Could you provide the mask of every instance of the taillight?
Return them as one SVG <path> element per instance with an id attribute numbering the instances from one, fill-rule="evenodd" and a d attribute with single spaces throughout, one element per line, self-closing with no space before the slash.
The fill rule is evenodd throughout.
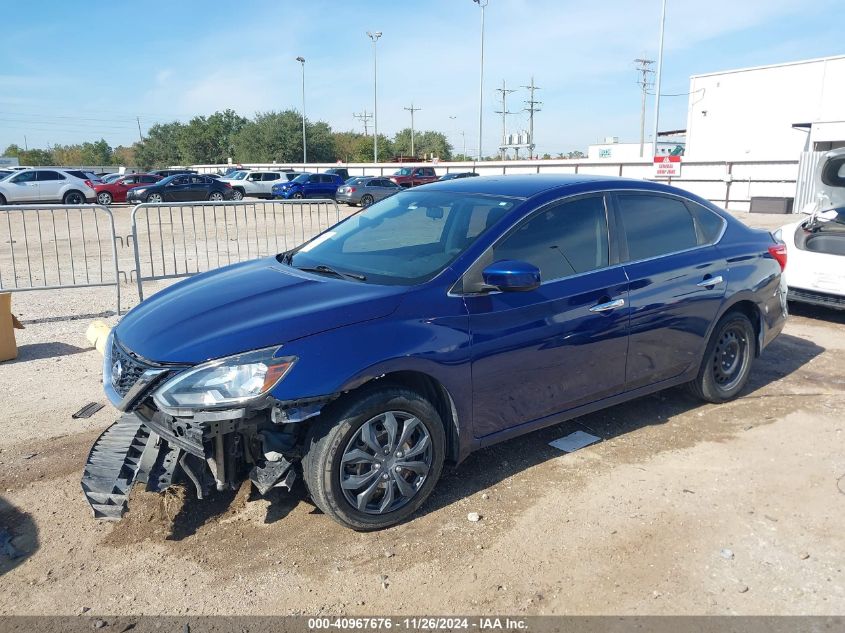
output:
<path id="1" fill-rule="evenodd" d="M 347 188 L 347 191 L 351 193 L 355 192 L 357 190 L 356 187 L 352 186 L 351 186 Z"/>
<path id="2" fill-rule="evenodd" d="M 92 189 L 94 189 L 94 185 L 90 180 L 86 180 L 84 181 L 86 185 L 87 186 Z"/>
<path id="3" fill-rule="evenodd" d="M 227 189 L 231 189 L 232 187 L 233 186 L 229 183 L 224 183 L 226 182 L 222 183 Z"/>
<path id="4" fill-rule="evenodd" d="M 784 271 L 787 263 L 787 252 L 786 245 L 782 243 L 775 244 L 768 247 L 768 251 L 772 258 L 776 260 L 780 266 L 782 271 Z"/>

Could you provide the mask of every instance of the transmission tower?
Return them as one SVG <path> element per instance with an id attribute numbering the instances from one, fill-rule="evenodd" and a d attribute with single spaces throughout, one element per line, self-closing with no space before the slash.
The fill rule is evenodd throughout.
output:
<path id="1" fill-rule="evenodd" d="M 533 125 L 534 121 L 534 113 L 541 111 L 537 106 L 541 105 L 542 103 L 534 99 L 534 95 L 535 91 L 541 89 L 534 85 L 534 78 L 533 75 L 529 86 L 521 86 L 529 90 L 529 99 L 525 101 L 526 107 L 523 109 L 529 113 L 529 159 L 533 158 L 535 146 L 534 135 L 534 129 Z"/>
<path id="2" fill-rule="evenodd" d="M 373 113 L 367 113 L 366 109 L 364 109 L 363 113 L 353 113 L 353 117 L 363 122 L 365 136 L 369 135 L 368 134 L 368 128 L 369 122 L 373 117 Z"/>
<path id="3" fill-rule="evenodd" d="M 637 84 L 640 85 L 642 94 L 641 97 L 640 137 L 640 157 L 642 158 L 644 154 L 645 130 L 645 120 L 646 98 L 648 90 L 652 85 L 650 77 L 654 72 L 650 67 L 654 60 L 639 58 L 634 60 L 638 65 L 636 69 L 640 74 Z M 656 138 L 655 140 L 655 152 L 656 150 Z"/>
<path id="4" fill-rule="evenodd" d="M 497 88 L 496 91 L 501 93 L 502 110 L 496 111 L 494 112 L 502 115 L 502 138 L 500 150 L 504 159 L 506 152 L 507 141 L 506 132 L 506 116 L 515 113 L 508 111 L 506 105 L 507 95 L 517 91 L 514 89 L 506 89 L 505 79 L 502 83 L 502 88 Z"/>

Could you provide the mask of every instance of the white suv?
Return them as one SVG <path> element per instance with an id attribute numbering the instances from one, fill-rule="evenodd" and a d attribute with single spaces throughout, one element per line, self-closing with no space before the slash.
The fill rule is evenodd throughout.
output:
<path id="1" fill-rule="evenodd" d="M 261 198 L 272 198 L 271 189 L 273 185 L 282 182 L 287 182 L 290 178 L 286 175 L 291 172 L 260 170 L 244 170 L 233 173 L 227 178 L 218 179 L 233 186 L 233 200 L 240 200 L 247 196 Z"/>
<path id="2" fill-rule="evenodd" d="M 81 179 L 62 169 L 50 168 L 34 168 L 19 171 L 7 177 L 0 181 L 0 205 L 10 203 L 29 203 L 60 202 L 64 204 L 82 204 L 95 201 L 96 193 L 90 181 Z"/>

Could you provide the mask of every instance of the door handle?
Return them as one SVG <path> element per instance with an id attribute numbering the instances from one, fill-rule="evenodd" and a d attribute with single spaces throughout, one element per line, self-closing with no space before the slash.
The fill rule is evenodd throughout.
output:
<path id="1" fill-rule="evenodd" d="M 723 278 L 721 275 L 713 277 L 704 280 L 696 284 L 699 287 L 703 287 L 707 288 L 715 286 L 724 282 Z"/>
<path id="2" fill-rule="evenodd" d="M 590 312 L 597 313 L 604 312 L 616 309 L 625 306 L 625 299 L 617 299 L 612 301 L 595 305 L 589 309 Z"/>

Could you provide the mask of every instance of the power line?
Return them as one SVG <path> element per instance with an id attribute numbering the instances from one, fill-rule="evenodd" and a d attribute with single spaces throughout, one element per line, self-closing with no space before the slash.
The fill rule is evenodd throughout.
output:
<path id="1" fill-rule="evenodd" d="M 529 99 L 524 102 L 528 106 L 522 110 L 529 112 L 529 158 L 533 158 L 533 153 L 535 148 L 534 135 L 534 113 L 541 111 L 537 106 L 542 104 L 543 102 L 535 101 L 534 96 L 535 91 L 541 89 L 534 85 L 534 78 L 532 74 L 530 86 L 521 86 L 529 90 Z"/>
<path id="2" fill-rule="evenodd" d="M 500 147 L 503 158 L 506 151 L 507 140 L 506 135 L 506 116 L 516 113 L 507 110 L 506 101 L 507 95 L 517 91 L 514 89 L 507 89 L 505 79 L 502 82 L 502 88 L 498 88 L 495 90 L 501 94 L 502 105 L 502 109 L 494 112 L 502 115 L 502 136 L 501 147 Z"/>

